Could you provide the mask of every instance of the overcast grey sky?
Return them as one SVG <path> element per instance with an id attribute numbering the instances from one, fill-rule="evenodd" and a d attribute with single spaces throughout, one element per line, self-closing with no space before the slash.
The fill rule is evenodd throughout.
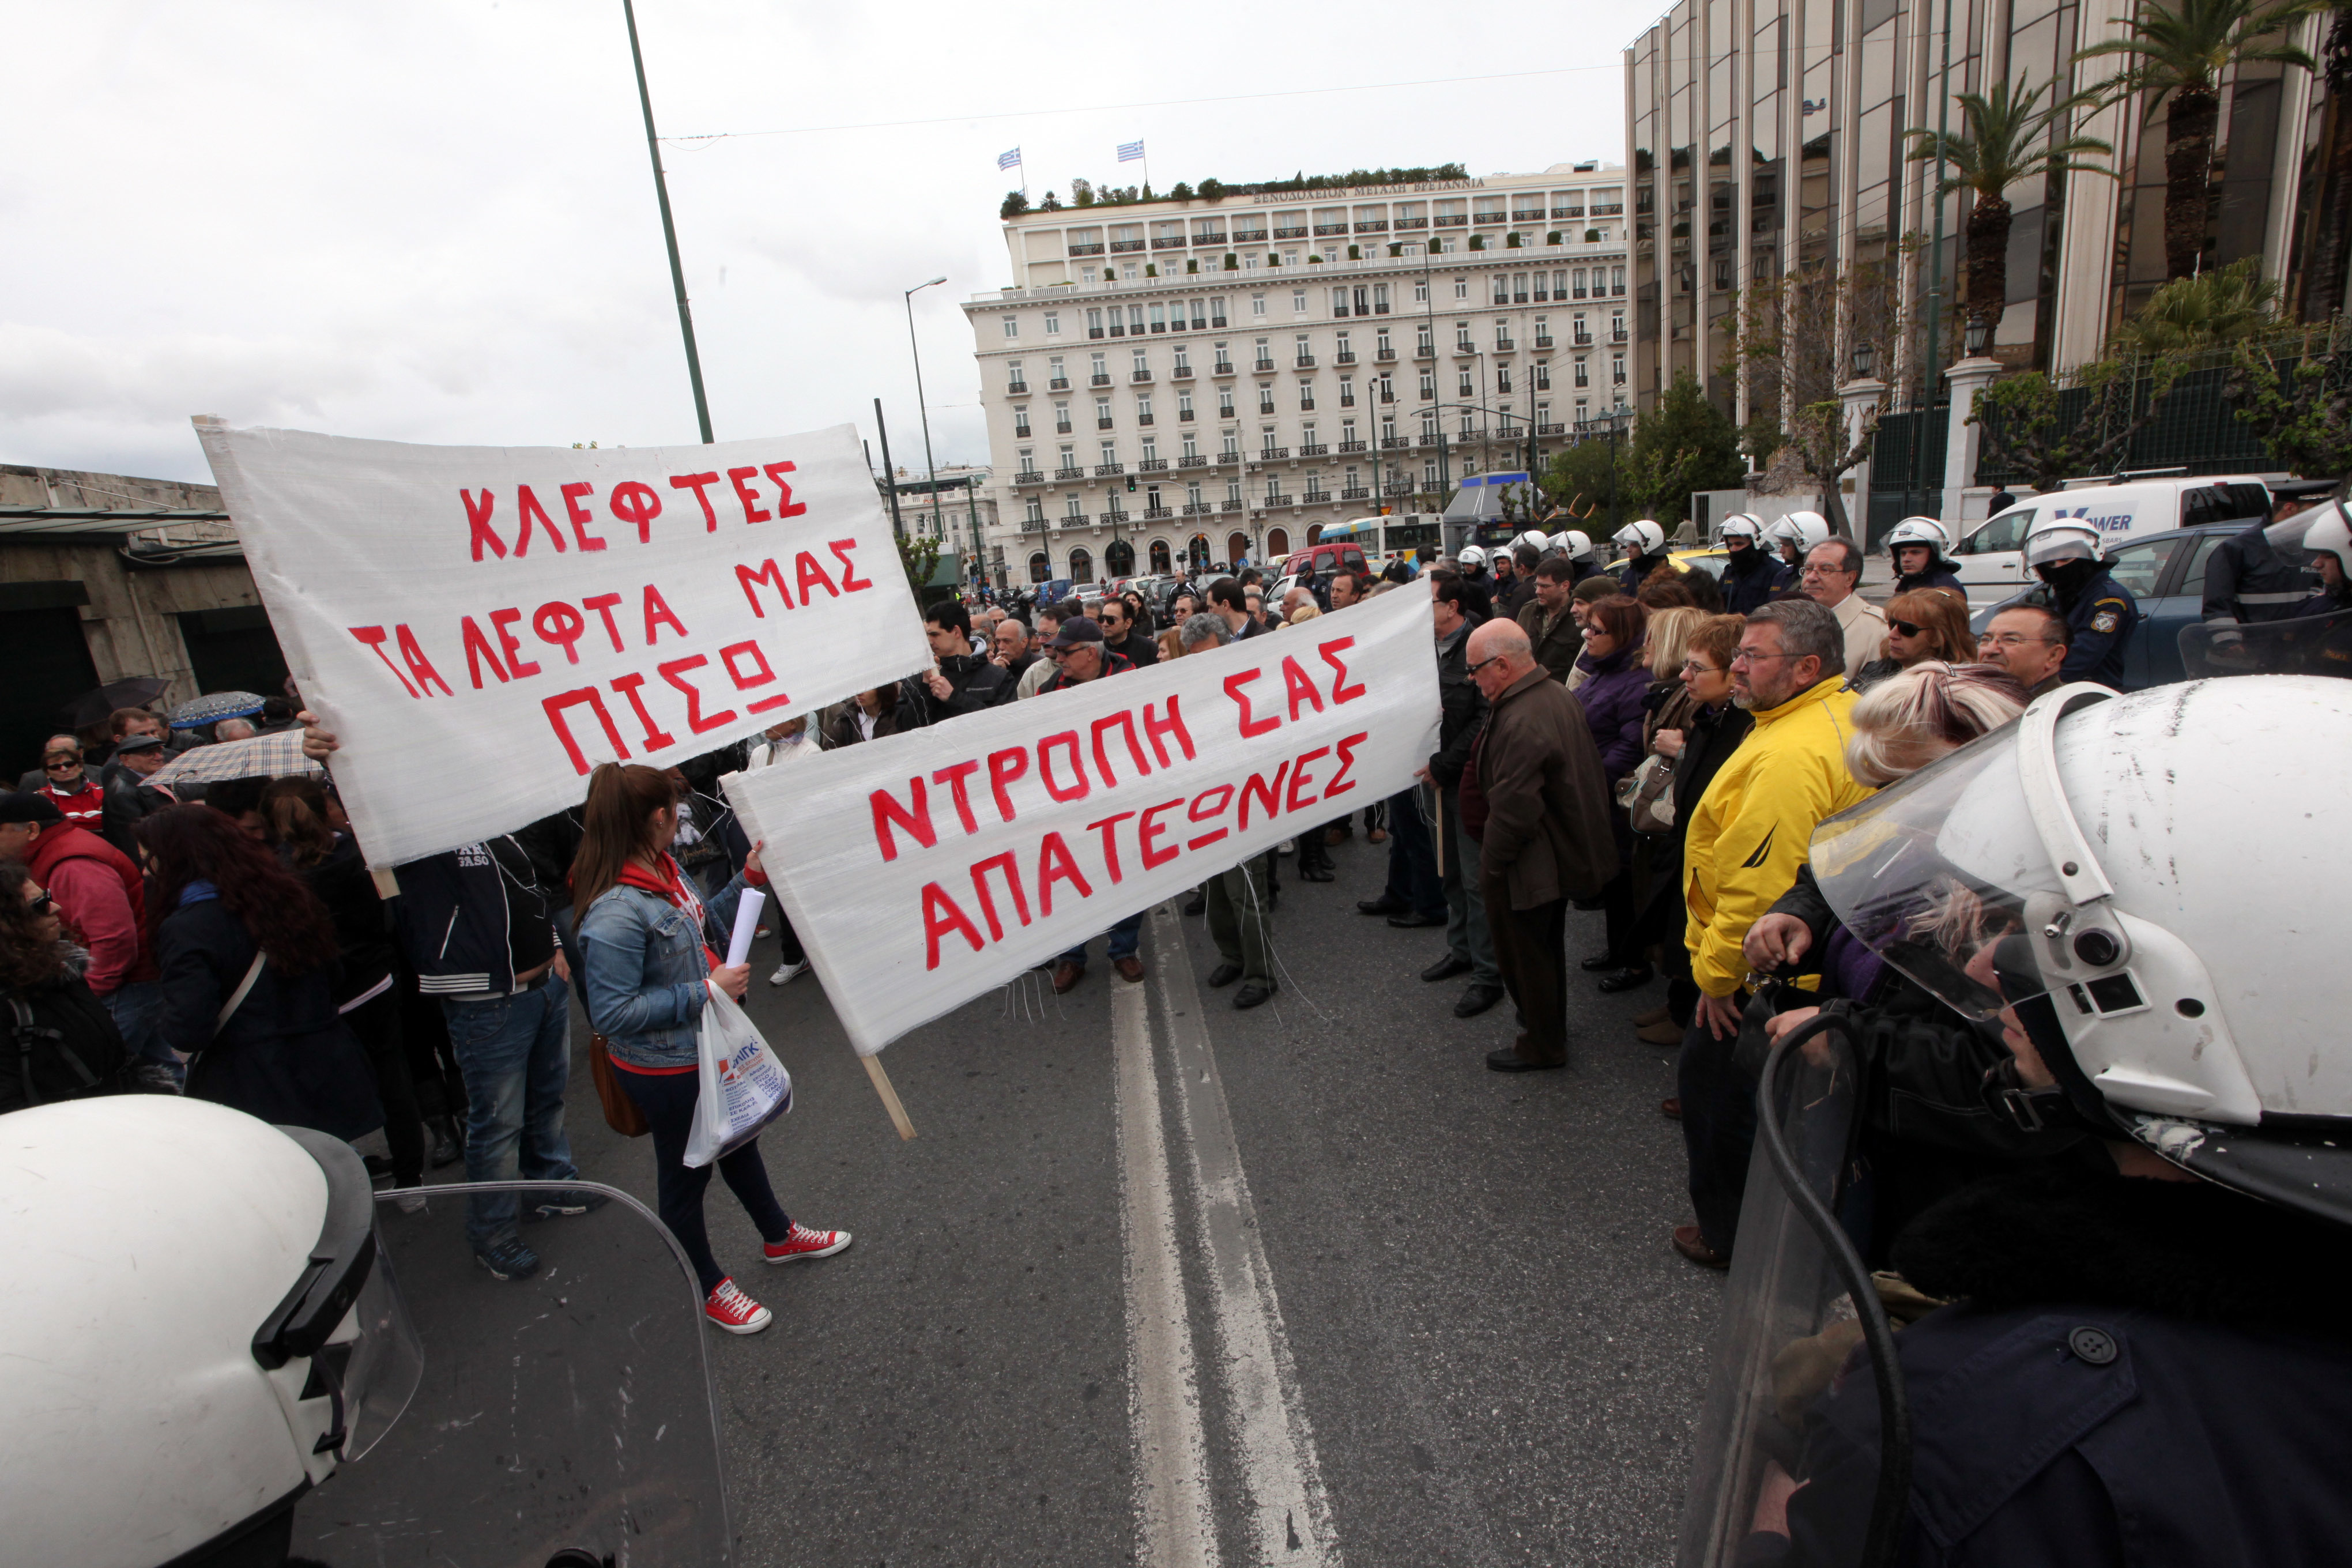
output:
<path id="1" fill-rule="evenodd" d="M 364 5 L 0 0 L 12 65 L 0 160 L 0 461 L 184 479 L 208 479 L 188 416 L 435 444 L 685 444 L 697 436 L 618 0 L 417 0 Z M 943 272 L 950 281 L 916 300 L 938 460 L 985 460 L 969 329 L 955 301 L 1011 281 L 995 209 L 1011 182 L 995 156 L 1021 145 L 1034 198 L 1081 176 L 1130 184 L 1114 145 L 1145 137 L 1155 185 L 1461 161 L 1475 174 L 1622 154 L 1619 49 L 1650 14 L 1590 3 L 1472 11 L 1397 3 L 1250 7 L 769 4 L 638 0 L 638 22 L 663 135 L 866 126 L 668 144 L 664 153 L 717 436 L 724 440 L 853 421 L 870 438 L 872 398 L 884 399 L 898 462 L 921 455 L 900 289 Z M 1408 88 L 1383 85 L 1452 76 L 1498 79 Z"/>

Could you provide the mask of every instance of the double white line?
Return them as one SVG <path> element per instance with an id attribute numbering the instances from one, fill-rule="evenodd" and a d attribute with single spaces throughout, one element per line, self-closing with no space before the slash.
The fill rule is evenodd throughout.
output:
<path id="1" fill-rule="evenodd" d="M 1211 1313 L 1216 1373 L 1249 1512 L 1243 1536 L 1252 1563 L 1334 1568 L 1342 1564 L 1278 1304 L 1176 914 L 1164 904 L 1150 915 L 1152 963 L 1182 1148 L 1178 1152 L 1193 1202 L 1192 1248 Z M 1218 1568 L 1221 1558 L 1192 1326 L 1188 1309 L 1174 1183 L 1160 1098 L 1157 1045 L 1145 986 L 1114 986 L 1113 1031 L 1120 1160 L 1130 1417 L 1139 1456 L 1136 1500 L 1139 1561 L 1144 1568 Z"/>

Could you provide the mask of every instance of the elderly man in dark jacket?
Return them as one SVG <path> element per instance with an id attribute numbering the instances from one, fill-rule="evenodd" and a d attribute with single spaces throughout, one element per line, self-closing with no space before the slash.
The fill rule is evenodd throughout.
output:
<path id="1" fill-rule="evenodd" d="M 1506 1073 L 1566 1067 L 1564 921 L 1569 900 L 1593 896 L 1615 875 L 1618 859 L 1600 757 L 1577 700 L 1535 662 L 1525 633 L 1515 624 L 1497 622 L 1479 628 L 1469 637 L 1468 666 L 1491 710 L 1464 777 L 1463 805 L 1466 826 L 1480 841 L 1479 876 L 1501 975 L 1525 1022 L 1513 1046 L 1487 1056 L 1489 1068 Z"/>
<path id="2" fill-rule="evenodd" d="M 1566 556 L 1556 555 L 1541 561 L 1534 570 L 1534 596 L 1517 611 L 1517 622 L 1528 637 L 1535 659 L 1555 679 L 1564 682 L 1582 648 L 1582 631 L 1571 611 L 1572 591 L 1576 578 L 1573 564 Z"/>

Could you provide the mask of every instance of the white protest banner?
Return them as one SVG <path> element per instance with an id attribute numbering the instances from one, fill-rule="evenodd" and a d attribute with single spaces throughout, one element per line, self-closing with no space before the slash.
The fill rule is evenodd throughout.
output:
<path id="1" fill-rule="evenodd" d="M 725 791 L 756 838 L 770 877 L 854 1047 L 869 1058 L 898 1037 L 1250 856 L 1403 788 L 1433 749 L 1439 706 L 1429 587 L 1423 582 L 1291 628 L 836 751 L 793 767 L 729 775 Z"/>
<path id="2" fill-rule="evenodd" d="M 630 449 L 436 447 L 267 429 L 236 429 L 200 417 L 195 424 L 276 633 L 306 702 L 340 738 L 335 780 L 370 866 L 387 868 L 504 832 L 583 800 L 588 771 L 604 759 L 669 766 L 757 730 L 924 668 L 931 658 L 888 525 L 853 427 L 721 445 Z"/>

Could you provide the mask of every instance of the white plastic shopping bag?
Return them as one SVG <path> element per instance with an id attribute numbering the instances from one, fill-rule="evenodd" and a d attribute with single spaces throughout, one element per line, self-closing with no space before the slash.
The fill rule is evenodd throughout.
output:
<path id="1" fill-rule="evenodd" d="M 699 1024 L 699 1095 L 683 1161 L 689 1167 L 707 1166 L 758 1135 L 767 1124 L 791 1110 L 793 1093 L 790 1075 L 740 1005 L 714 986 L 707 986 L 708 998 Z"/>

